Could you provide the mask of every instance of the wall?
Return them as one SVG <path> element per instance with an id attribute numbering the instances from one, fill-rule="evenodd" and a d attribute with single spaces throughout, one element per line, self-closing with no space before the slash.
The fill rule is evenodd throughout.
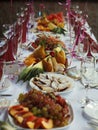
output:
<path id="1" fill-rule="evenodd" d="M 12 8 L 11 9 L 11 5 L 10 1 L 12 0 L 1 0 L 0 3 L 0 35 L 1 35 L 3 30 L 2 28 L 2 24 L 9 23 L 13 23 L 16 19 L 16 13 L 19 12 L 21 7 L 25 7 L 25 2 L 29 1 L 27 0 L 13 0 Z M 88 1 L 82 0 L 72 0 L 72 6 L 77 5 L 79 5 L 80 9 L 84 11 L 85 10 L 87 11 L 89 18 L 88 16 L 88 21 L 92 28 L 92 30 L 97 38 L 98 34 L 98 12 L 97 14 L 98 6 L 98 2 L 94 2 L 94 0 L 93 1 L 89 0 Z M 47 13 L 55 12 L 63 10 L 65 12 L 63 7 L 59 5 L 58 6 L 58 1 L 61 1 L 64 5 L 65 1 L 66 0 L 33 0 L 34 2 L 34 8 L 37 15 L 38 13 L 40 1 L 45 3 L 43 4 L 45 4 Z"/>

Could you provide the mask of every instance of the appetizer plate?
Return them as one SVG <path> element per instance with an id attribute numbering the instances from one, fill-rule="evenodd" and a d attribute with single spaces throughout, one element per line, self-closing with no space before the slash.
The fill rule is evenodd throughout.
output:
<path id="1" fill-rule="evenodd" d="M 97 119 L 98 121 L 98 102 L 94 101 L 96 102 L 91 102 L 86 105 L 84 109 L 84 113 L 90 118 Z"/>
<path id="2" fill-rule="evenodd" d="M 74 119 L 74 115 L 72 107 L 68 100 L 66 101 L 69 108 L 70 116 L 69 123 L 65 126 L 56 128 L 48 129 L 51 130 L 64 130 L 68 128 L 68 126 L 69 128 L 72 123 Z M 28 128 L 23 128 L 19 126 L 16 124 L 15 123 L 12 117 L 12 115 L 11 117 L 8 113 L 8 120 L 11 125 L 15 128 L 21 130 L 31 130 Z M 16 105 L 20 103 L 16 100 L 15 101 L 10 103 L 10 106 Z M 44 129 L 37 129 L 40 130 L 46 130 Z M 32 128 L 32 130 L 33 130 L 33 129 Z"/>
<path id="3" fill-rule="evenodd" d="M 74 84 L 74 80 L 69 77 L 66 75 L 61 74 L 57 73 L 48 72 L 46 73 L 41 74 L 37 77 L 32 78 L 29 83 L 31 87 L 32 88 L 36 88 L 34 89 L 40 90 L 44 92 L 54 92 L 60 94 L 66 94 L 72 91 L 73 89 Z"/>

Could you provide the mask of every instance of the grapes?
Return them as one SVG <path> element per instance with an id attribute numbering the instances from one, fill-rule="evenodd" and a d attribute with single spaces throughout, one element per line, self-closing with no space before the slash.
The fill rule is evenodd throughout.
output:
<path id="1" fill-rule="evenodd" d="M 31 90 L 27 93 L 23 95 L 24 99 L 23 97 L 21 101 L 20 99 L 22 98 L 19 98 L 20 105 L 21 104 L 29 108 L 30 111 L 34 113 L 33 114 L 36 116 L 39 116 L 47 118 L 53 119 L 55 127 L 56 126 L 61 126 L 64 121 L 66 116 L 65 115 L 69 113 L 68 105 L 67 104 L 65 100 L 59 96 L 55 96 L 55 94 L 51 93 L 46 94 L 34 89 Z"/>

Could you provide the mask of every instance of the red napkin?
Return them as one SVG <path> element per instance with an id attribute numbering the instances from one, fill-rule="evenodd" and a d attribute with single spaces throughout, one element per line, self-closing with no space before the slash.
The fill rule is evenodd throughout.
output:
<path id="1" fill-rule="evenodd" d="M 86 32 L 84 32 L 85 37 L 88 37 L 88 40 L 89 44 L 88 42 L 89 48 L 88 56 L 89 55 L 91 55 L 90 49 L 90 45 L 93 44 L 94 49 L 98 52 L 98 45 L 94 39 Z"/>

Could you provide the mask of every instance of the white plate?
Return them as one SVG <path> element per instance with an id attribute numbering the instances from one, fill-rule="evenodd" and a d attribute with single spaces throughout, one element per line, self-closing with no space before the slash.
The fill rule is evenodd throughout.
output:
<path id="1" fill-rule="evenodd" d="M 73 110 L 72 107 L 68 101 L 66 100 L 67 103 L 69 108 L 70 115 L 71 115 L 68 125 L 67 125 L 63 127 L 53 128 L 48 130 L 64 130 L 68 128 L 68 126 L 69 128 L 72 123 L 74 118 Z M 29 130 L 31 129 L 23 128 L 15 124 L 13 119 L 8 113 L 8 119 L 11 125 L 16 128 L 20 130 Z M 10 106 L 12 106 L 20 103 L 16 102 L 18 101 L 16 99 L 15 102 L 10 103 Z M 40 130 L 46 130 L 44 129 L 37 129 Z M 32 130 L 33 130 L 33 129 L 32 128 Z"/>
<path id="2" fill-rule="evenodd" d="M 98 121 L 98 102 L 91 102 L 85 106 L 84 111 L 86 115 L 90 118 L 97 119 Z"/>
<path id="3" fill-rule="evenodd" d="M 43 75 L 48 75 L 50 77 L 62 78 L 66 80 L 65 81 L 67 80 L 69 84 L 70 82 L 70 86 L 66 89 L 61 91 L 55 91 L 56 93 L 61 94 L 66 94 L 72 91 L 73 89 L 74 84 L 74 80 L 67 76 L 68 75 L 57 74 L 59 73 L 46 72 L 48 73 L 43 73 Z M 32 82 L 34 78 L 32 78 L 29 83 L 31 87 L 32 88 L 36 88 L 34 89 L 40 90 L 44 92 L 47 92 L 43 90 L 42 90 Z M 65 85 L 66 85 L 66 84 L 65 83 Z"/>
<path id="4" fill-rule="evenodd" d="M 4 79 L 3 87 L 0 87 L 0 92 L 4 91 L 11 87 L 11 81 L 7 78 Z"/>

